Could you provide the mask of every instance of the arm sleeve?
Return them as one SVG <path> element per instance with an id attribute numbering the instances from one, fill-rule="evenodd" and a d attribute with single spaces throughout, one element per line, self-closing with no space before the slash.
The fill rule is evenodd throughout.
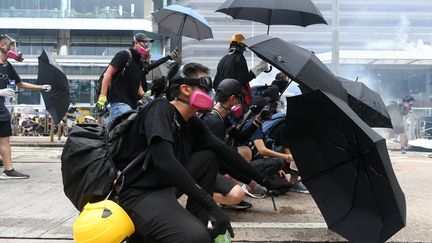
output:
<path id="1" fill-rule="evenodd" d="M 248 142 L 251 136 L 257 131 L 258 127 L 253 123 L 252 124 L 244 129 L 239 131 L 236 127 L 232 128 L 230 132 L 229 131 L 229 136 L 231 137 L 240 144 L 244 144 Z"/>
<path id="2" fill-rule="evenodd" d="M 111 61 L 110 64 L 111 65 L 117 68 L 119 70 L 123 70 L 121 69 L 125 68 L 126 64 L 128 61 L 130 57 L 130 55 L 128 52 L 128 50 L 124 50 L 117 53 L 116 54 Z"/>
<path id="3" fill-rule="evenodd" d="M 17 73 L 14 67 L 9 63 L 10 71 L 10 80 L 15 80 L 16 84 L 21 83 L 19 82 L 23 82 L 22 81 L 20 77 Z"/>
<path id="4" fill-rule="evenodd" d="M 142 70 L 144 75 L 145 75 L 150 71 L 155 68 L 167 61 L 170 60 L 170 57 L 168 56 L 161 58 L 160 59 L 156 61 L 151 63 L 145 62 L 143 64 L 143 68 Z"/>
<path id="5" fill-rule="evenodd" d="M 153 163 L 154 167 L 165 176 L 169 183 L 176 187 L 193 199 L 202 206 L 207 209 L 217 206 L 210 195 L 197 184 L 185 168 L 181 164 L 174 155 L 174 150 L 172 145 L 173 144 L 169 142 L 160 138 L 155 138 L 150 145 L 150 153 L 154 161 L 158 161 L 155 163 Z"/>

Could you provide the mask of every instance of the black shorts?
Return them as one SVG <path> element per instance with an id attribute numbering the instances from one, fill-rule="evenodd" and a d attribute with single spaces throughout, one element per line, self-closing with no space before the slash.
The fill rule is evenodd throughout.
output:
<path id="1" fill-rule="evenodd" d="M 7 137 L 12 136 L 12 132 L 11 125 L 10 121 L 0 121 L 0 137 Z"/>
<path id="2" fill-rule="evenodd" d="M 225 196 L 231 191 L 236 184 L 234 181 L 223 176 L 222 174 L 218 173 L 216 178 L 216 182 L 214 191 L 220 193 Z"/>

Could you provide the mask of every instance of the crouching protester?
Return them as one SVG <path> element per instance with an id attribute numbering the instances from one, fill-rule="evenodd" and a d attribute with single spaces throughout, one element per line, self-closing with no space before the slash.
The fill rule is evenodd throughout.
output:
<path id="1" fill-rule="evenodd" d="M 234 167 L 247 163 L 237 152 L 231 149 L 213 135 L 196 115 L 197 111 L 211 109 L 213 101 L 207 93 L 212 88 L 211 80 L 207 75 L 207 68 L 198 64 L 188 64 L 184 67 L 189 69 L 186 76 L 176 78 L 170 82 L 171 102 L 163 98 L 157 98 L 139 112 L 136 121 L 124 136 L 129 143 L 124 143 L 121 149 L 122 153 L 114 158 L 118 165 L 119 169 L 123 169 L 131 160 L 144 150 L 149 149 L 148 157 L 130 170 L 124 180 L 122 189 L 119 194 L 120 205 L 124 208 L 131 218 L 135 227 L 135 233 L 127 242 L 176 242 L 199 243 L 212 242 L 215 237 L 228 231 L 234 237 L 228 215 L 214 202 L 212 198 L 218 167 L 217 156 L 228 162 Z M 274 182 L 262 176 L 260 183 L 271 188 L 285 186 Z M 189 197 L 185 209 L 180 205 L 176 199 L 184 193 Z M 207 228 L 209 220 L 213 227 Z"/>

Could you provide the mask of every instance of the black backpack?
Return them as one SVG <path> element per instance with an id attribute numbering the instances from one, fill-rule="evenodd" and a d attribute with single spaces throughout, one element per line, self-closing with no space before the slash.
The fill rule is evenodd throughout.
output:
<path id="1" fill-rule="evenodd" d="M 130 65 L 132 61 L 132 54 L 130 50 L 128 49 L 126 50 L 129 56 L 128 60 L 125 65 L 121 72 L 117 72 L 114 76 L 112 80 L 112 83 L 122 76 L 123 76 L 124 72 Z M 101 92 L 103 78 L 106 71 L 108 67 L 107 67 L 100 76 L 98 80 L 96 82 L 94 88 L 95 86 L 95 98 L 94 102 L 97 102 L 97 100 Z"/>
<path id="2" fill-rule="evenodd" d="M 107 199 L 111 199 L 118 201 L 117 197 L 122 187 L 122 183 L 124 180 L 125 173 L 137 163 L 144 160 L 143 171 L 148 167 L 150 156 L 148 156 L 147 149 L 142 152 L 121 171 L 116 167 L 117 161 L 113 161 L 113 157 L 119 153 L 123 143 L 128 143 L 124 135 L 136 120 L 136 118 L 140 110 L 133 110 L 125 113 L 116 118 L 108 127 L 96 124 L 78 124 L 73 127 L 65 144 L 61 157 L 61 167 L 64 190 L 65 194 L 80 212 L 88 202 L 92 203 Z M 178 132 L 180 127 L 178 122 L 177 115 L 173 108 L 172 110 L 174 118 L 171 128 L 174 133 Z M 152 101 L 140 109 L 144 109 L 150 105 Z"/>

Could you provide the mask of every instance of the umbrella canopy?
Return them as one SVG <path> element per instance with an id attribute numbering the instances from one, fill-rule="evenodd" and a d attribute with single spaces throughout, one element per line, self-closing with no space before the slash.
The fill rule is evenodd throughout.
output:
<path id="1" fill-rule="evenodd" d="M 268 35 L 270 25 L 295 25 L 304 27 L 309 25 L 321 23 L 327 24 L 327 23 L 318 9 L 311 0 L 265 0 L 267 1 L 259 0 L 227 0 L 215 11 L 229 15 L 235 19 L 249 20 L 259 22 L 268 25 L 267 33 Z"/>
<path id="2" fill-rule="evenodd" d="M 316 90 L 319 89 L 330 93 L 347 102 L 347 93 L 339 80 L 315 55 L 315 54 L 305 49 L 290 43 L 284 41 L 279 38 L 275 38 L 267 35 L 262 35 L 249 38 L 242 42 L 259 57 L 277 68 L 299 84 L 303 85 L 312 90 Z"/>
<path id="3" fill-rule="evenodd" d="M 354 113 L 346 103 L 335 97 L 318 90 L 304 95 L 287 98 L 287 110 L 285 136 L 285 141 L 293 154 L 303 181 L 320 210 L 329 228 L 352 242 L 384 242 L 406 225 L 406 204 L 404 195 L 395 176 L 387 150 L 385 140 L 375 132 Z"/>
<path id="4" fill-rule="evenodd" d="M 393 128 L 392 125 L 390 116 L 388 111 L 380 95 L 369 88 L 361 82 L 352 81 L 339 77 L 342 83 L 343 87 L 347 90 L 348 94 L 348 104 L 355 113 L 365 122 L 372 127 L 382 127 Z"/>
<path id="5" fill-rule="evenodd" d="M 37 84 L 51 84 L 51 92 L 42 92 L 42 94 L 46 108 L 52 117 L 54 122 L 54 124 L 58 124 L 67 112 L 70 102 L 70 95 L 68 79 L 61 68 L 51 55 L 44 50 L 38 58 L 39 61 L 38 70 Z"/>
<path id="6" fill-rule="evenodd" d="M 159 26 L 163 27 L 177 36 L 185 36 L 200 40 L 209 38 L 213 38 L 212 30 L 209 24 L 205 18 L 200 15 L 190 8 L 185 7 L 177 5 L 171 5 L 157 11 L 152 14 Z"/>
<path id="7" fill-rule="evenodd" d="M 169 72 L 173 62 L 175 61 L 170 61 L 170 60 L 163 63 L 155 68 L 151 70 L 147 73 L 146 78 L 147 81 L 151 81 L 162 77 L 163 76 L 167 76 Z"/>

